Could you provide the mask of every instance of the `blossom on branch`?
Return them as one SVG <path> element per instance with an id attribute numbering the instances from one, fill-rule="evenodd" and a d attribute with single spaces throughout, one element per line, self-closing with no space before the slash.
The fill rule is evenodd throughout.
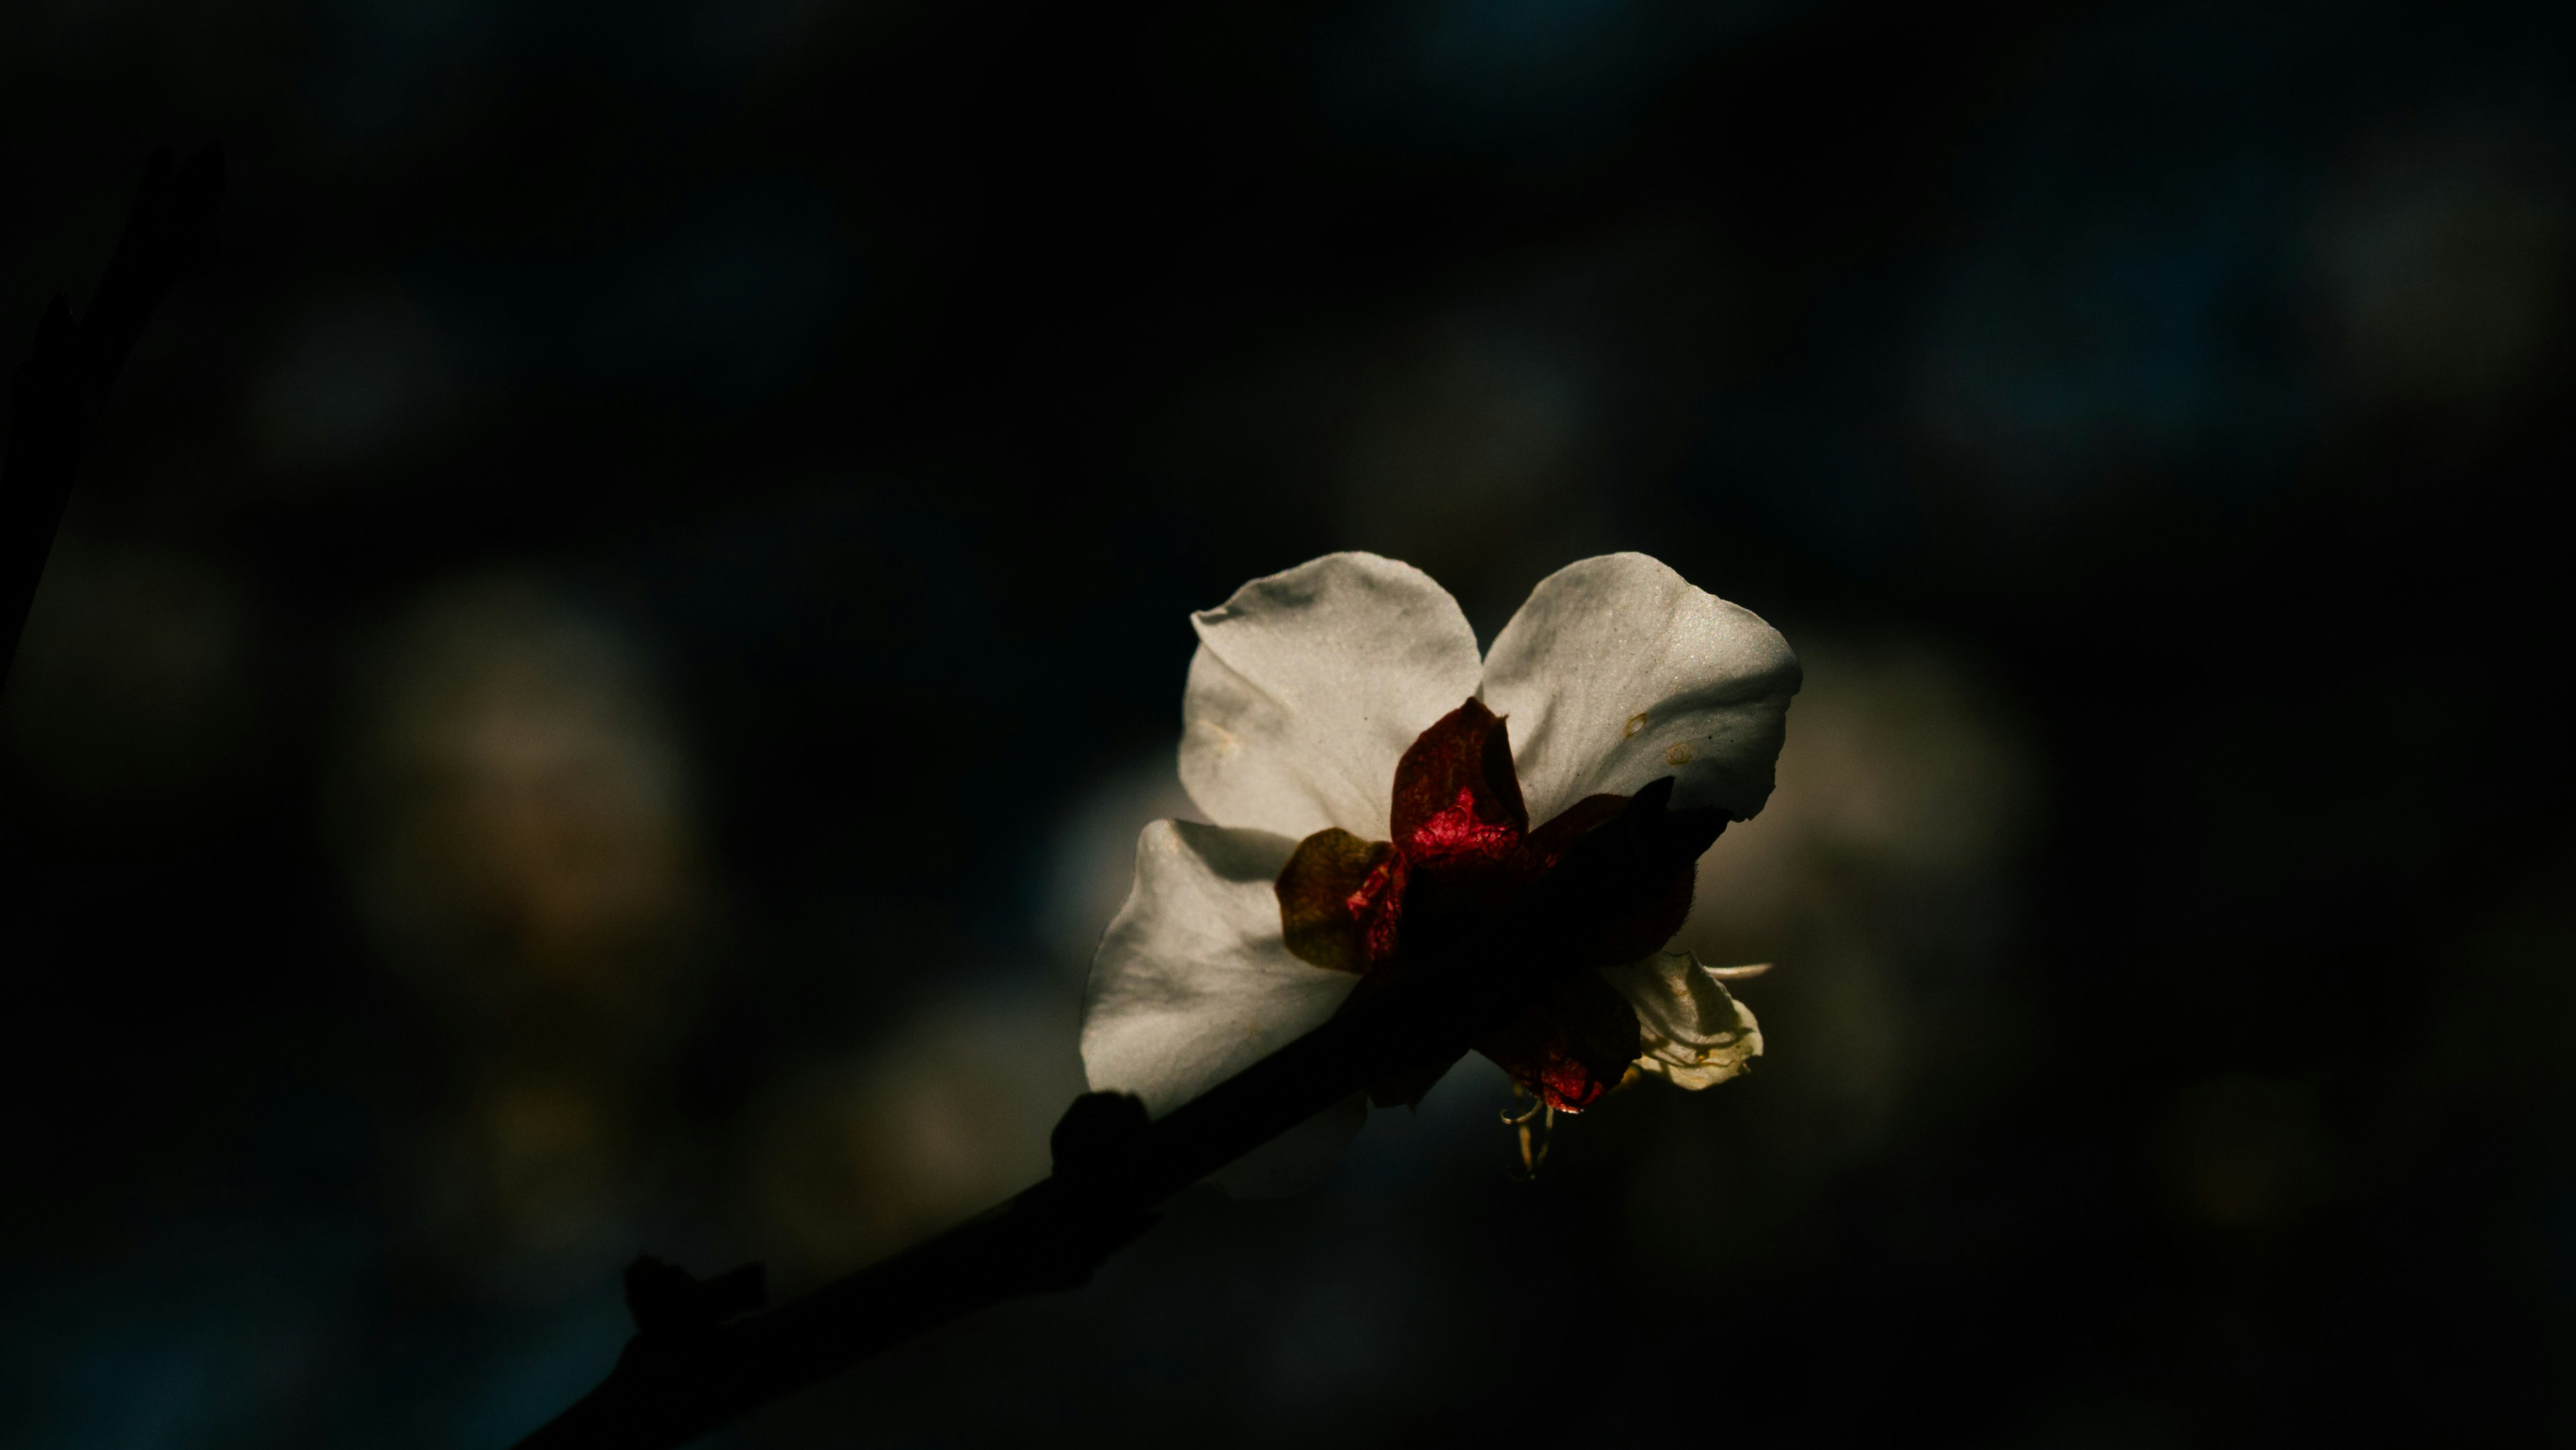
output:
<path id="1" fill-rule="evenodd" d="M 1672 779 L 1671 808 L 1749 819 L 1768 797 L 1800 666 L 1782 637 L 1754 614 L 1697 589 L 1659 561 L 1635 552 L 1580 560 L 1542 581 L 1483 656 L 1457 602 L 1417 568 L 1370 554 L 1342 552 L 1245 585 L 1224 606 L 1193 617 L 1200 644 L 1189 671 L 1179 772 L 1193 802 L 1218 825 L 1157 820 L 1139 838 L 1134 890 L 1100 943 L 1091 974 L 1081 1048 L 1092 1087 L 1136 1093 L 1157 1116 L 1196 1096 L 1412 970 L 1449 923 L 1499 920 L 1546 879 L 1571 846 L 1653 781 Z M 1582 1111 L 1636 1073 L 1696 1089 L 1732 1077 L 1762 1050 L 1758 1025 L 1720 980 L 1751 970 L 1718 971 L 1665 947 L 1689 909 L 1693 872 L 1687 861 L 1621 898 L 1632 904 L 1558 932 L 1567 961 L 1533 1007 L 1474 1045 L 1552 1109 Z M 1417 1101 L 1449 1064 L 1441 1061 L 1370 1085 L 1379 1105 Z M 1336 1149 L 1366 1114 L 1358 1099 L 1310 1125 L 1307 1136 Z"/>

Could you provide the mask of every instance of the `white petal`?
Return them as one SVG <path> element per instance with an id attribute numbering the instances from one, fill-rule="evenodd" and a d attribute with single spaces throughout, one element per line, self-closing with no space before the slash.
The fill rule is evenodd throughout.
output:
<path id="1" fill-rule="evenodd" d="M 1605 969 L 1600 974 L 1627 998 L 1638 1014 L 1644 1051 L 1635 1066 L 1687 1089 L 1702 1089 L 1737 1075 L 1763 1051 L 1763 1039 L 1753 1014 L 1727 992 L 1716 970 L 1705 968 L 1688 952 L 1665 951 L 1628 966 Z"/>
<path id="2" fill-rule="evenodd" d="M 1273 883 L 1297 843 L 1286 836 L 1165 820 L 1149 824 L 1139 836 L 1135 885 L 1097 950 L 1090 978 L 1080 1047 L 1092 1089 L 1133 1092 L 1159 1117 L 1330 1018 L 1359 978 L 1309 965 L 1287 952 Z"/>
<path id="3" fill-rule="evenodd" d="M 1179 774 L 1196 805 L 1218 823 L 1273 831 L 1296 840 L 1332 825 L 1373 841 L 1389 837 L 1389 799 L 1397 760 L 1425 728 L 1475 694 L 1481 672 L 1474 634 L 1453 598 L 1418 568 L 1369 554 L 1340 552 L 1245 585 L 1222 607 L 1193 616 L 1201 642 L 1188 676 Z"/>
<path id="4" fill-rule="evenodd" d="M 1800 666 L 1783 637 L 1753 613 L 1699 590 L 1662 563 L 1642 554 L 1625 553 L 1582 560 L 1544 579 L 1496 639 L 1486 667 L 1481 698 L 1507 719 L 1521 785 L 1533 824 L 1542 824 L 1588 794 L 1631 794 L 1661 776 L 1676 776 L 1675 806 L 1719 806 L 1737 821 L 1751 817 L 1770 795 L 1790 698 L 1801 684 Z"/>

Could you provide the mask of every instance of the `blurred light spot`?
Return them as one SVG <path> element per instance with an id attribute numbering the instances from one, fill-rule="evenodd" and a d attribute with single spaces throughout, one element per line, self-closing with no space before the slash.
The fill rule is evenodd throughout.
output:
<path id="1" fill-rule="evenodd" d="M 1353 129 L 1409 145 L 1441 149 L 1514 148 L 1549 155 L 1580 154 L 1612 138 L 1647 107 L 1676 70 L 1710 45 L 1754 31 L 1808 7 L 1808 0 L 1709 0 L 1702 4 L 1666 0 L 1393 0 L 1368 14 L 1344 43 L 1328 72 L 1326 106 Z"/>
<path id="2" fill-rule="evenodd" d="M 1975 879 L 1996 871 L 2030 822 L 2040 783 L 2006 706 L 1937 648 L 1899 641 L 1865 646 L 1802 637 L 1799 648 L 1807 682 L 1793 703 L 1775 792 L 1756 819 L 1730 826 L 1702 862 L 1691 926 L 1738 938 L 1785 939 L 1856 906 L 1870 918 L 1883 914 L 1865 899 L 1889 885 L 1917 888 Z"/>
<path id="3" fill-rule="evenodd" d="M 10 751 L 41 787 L 93 806 L 128 806 L 165 797 L 215 776 L 250 740 L 258 711 L 247 669 L 247 613 L 235 582 L 204 557 L 152 546 L 106 546 L 67 532 L 53 547 L 0 708 Z"/>
<path id="4" fill-rule="evenodd" d="M 1793 705 L 1775 793 L 1755 820 L 1730 826 L 1701 862 L 1692 914 L 1678 940 L 1712 964 L 1777 962 L 1777 968 L 1739 989 L 1762 1022 L 1769 1050 L 1743 1086 L 1762 1106 L 1714 1140 L 1697 1105 L 1670 1113 L 1657 1144 L 1636 1160 L 1629 1207 L 1640 1242 L 1682 1270 L 1713 1276 L 1765 1253 L 1768 1239 L 1838 1175 L 1876 1152 L 1896 1114 L 1973 1101 L 2013 1042 L 2012 1015 L 1995 981 L 1996 958 L 2011 946 L 2016 860 L 2043 783 L 2005 701 L 1948 655 L 1919 641 L 1840 642 L 1795 631 L 1808 680 Z"/>
<path id="5" fill-rule="evenodd" d="M 1049 1132 L 1066 1107 L 1085 1087 L 1076 1046 L 1079 1024 L 1079 994 L 1051 985 L 999 988 L 958 996 L 919 1013 L 881 1046 L 859 1058 L 806 1073 L 781 1086 L 762 1110 L 754 1134 L 756 1209 L 778 1251 L 815 1276 L 853 1268 L 957 1224 L 1049 1173 Z"/>
<path id="6" fill-rule="evenodd" d="M 2345 369 L 2365 405 L 2394 403 L 2465 413 L 2485 413 L 2523 392 L 2566 322 L 2571 245 L 2576 245 L 2576 218 L 2563 185 L 2537 184 L 2510 156 L 2427 146 L 2382 160 L 2321 211 L 2318 260 Z"/>
<path id="7" fill-rule="evenodd" d="M 2197 1082 L 2179 1094 L 2168 1120 L 2163 1148 L 2171 1190 L 2185 1214 L 2218 1227 L 2239 1228 L 2285 1221 L 2318 1206 L 2332 1189 L 2329 1153 L 2312 1088 L 2227 1073 Z"/>
<path id="8" fill-rule="evenodd" d="M 450 1026 L 461 1076 L 424 1167 L 426 1212 L 450 1247 L 471 1257 L 548 1256 L 596 1247 L 633 1190 L 634 1114 L 648 1096 L 678 1019 L 679 987 L 705 897 L 680 747 L 634 645 L 608 623 L 528 580 L 488 580 L 451 585 L 426 598 L 384 639 L 362 684 L 340 805 L 341 831 L 362 908 L 382 947 Z"/>
<path id="9" fill-rule="evenodd" d="M 448 342 L 428 316 L 397 288 L 378 285 L 345 287 L 309 298 L 283 337 L 249 399 L 249 424 L 254 442 L 269 466 L 293 469 L 358 465 L 380 458 L 441 420 L 455 400 L 456 384 Z"/>
<path id="10" fill-rule="evenodd" d="M 499 1008 L 538 996 L 579 998 L 588 1009 L 625 1019 L 655 1000 L 702 902 L 680 747 L 633 644 L 605 622 L 525 581 L 496 580 L 450 586 L 427 599 L 393 632 L 366 687 L 365 717 L 357 747 L 367 806 L 360 870 L 369 906 L 401 958 L 433 961 L 432 989 Z"/>

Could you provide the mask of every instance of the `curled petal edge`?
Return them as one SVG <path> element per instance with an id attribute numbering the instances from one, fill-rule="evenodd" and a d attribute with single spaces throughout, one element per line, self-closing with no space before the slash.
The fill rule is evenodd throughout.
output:
<path id="1" fill-rule="evenodd" d="M 1602 970 L 1601 975 L 1637 1010 L 1642 1051 L 1634 1066 L 1641 1072 L 1695 1092 L 1742 1074 L 1763 1051 L 1763 1038 L 1753 1012 L 1729 993 L 1722 978 L 1752 976 L 1765 968 L 1708 968 L 1687 951 L 1662 951 L 1635 963 Z"/>

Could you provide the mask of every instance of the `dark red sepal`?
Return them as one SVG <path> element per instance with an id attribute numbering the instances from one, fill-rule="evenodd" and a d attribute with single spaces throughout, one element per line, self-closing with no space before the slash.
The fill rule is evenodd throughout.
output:
<path id="1" fill-rule="evenodd" d="M 1535 875 L 1555 866 L 1570 846 L 1583 835 L 1615 818 L 1628 804 L 1629 797 L 1613 794 L 1595 794 L 1581 799 L 1527 835 L 1522 852 L 1530 874 Z"/>
<path id="2" fill-rule="evenodd" d="M 1391 955 L 1401 903 L 1402 861 L 1390 843 L 1365 841 L 1338 828 L 1328 828 L 1303 840 L 1275 882 L 1286 944 L 1291 953 L 1312 965 L 1357 974 L 1366 972 L 1374 962 Z"/>
<path id="3" fill-rule="evenodd" d="M 1335 828 L 1303 840 L 1275 882 L 1286 945 L 1301 961 L 1361 976 L 1343 1011 L 1419 966 L 1474 972 L 1479 962 L 1529 951 L 1532 935 L 1566 973 L 1535 1006 L 1476 1046 L 1551 1106 L 1571 1113 L 1591 1106 L 1618 1086 L 1639 1053 L 1641 1029 L 1630 1005 L 1589 969 L 1637 960 L 1660 948 L 1680 927 L 1690 905 L 1697 856 L 1724 825 L 1717 812 L 1669 812 L 1670 778 L 1648 784 L 1634 797 L 1588 796 L 1531 832 L 1504 722 L 1472 697 L 1417 736 L 1398 762 L 1390 805 L 1393 842 L 1370 843 Z M 1425 1064 L 1369 1084 L 1380 1106 L 1417 1102 L 1448 1064 Z M 1578 844 L 1615 823 L 1619 829 L 1578 850 Z"/>
<path id="4" fill-rule="evenodd" d="M 1511 757 L 1507 726 L 1480 701 L 1472 698 L 1425 730 L 1399 759 L 1393 783 L 1390 818 L 1395 842 L 1416 867 L 1434 867 L 1471 860 L 1499 861 L 1511 853 L 1528 832 L 1527 812 Z"/>
<path id="5" fill-rule="evenodd" d="M 1617 991 L 1591 970 L 1578 970 L 1562 978 L 1529 1010 L 1476 1045 L 1479 1050 L 1554 1109 L 1578 1113 L 1610 1094 L 1642 1051 L 1642 1034 L 1634 1009 Z"/>
<path id="6" fill-rule="evenodd" d="M 1611 966 L 1635 961 L 1660 949 L 1683 926 L 1694 895 L 1696 861 L 1674 861 L 1631 908 L 1587 922 L 1579 943 L 1583 963 L 1592 966 Z M 1621 814 L 1631 798 L 1599 793 L 1580 800 L 1528 835 L 1517 858 L 1527 879 L 1535 879 L 1553 869 L 1578 839 Z"/>

